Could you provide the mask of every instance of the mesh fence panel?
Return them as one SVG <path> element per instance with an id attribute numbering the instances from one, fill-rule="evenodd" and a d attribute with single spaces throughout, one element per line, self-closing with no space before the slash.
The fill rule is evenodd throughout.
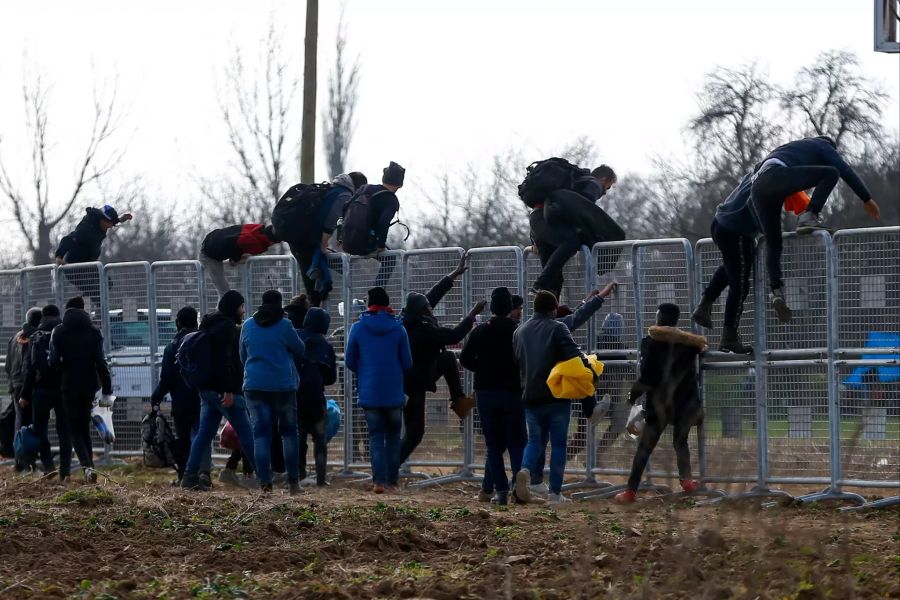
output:
<path id="1" fill-rule="evenodd" d="M 589 283 L 586 276 L 586 264 L 587 256 L 586 247 L 582 247 L 566 264 L 563 271 L 564 281 L 560 300 L 560 304 L 565 304 L 574 309 L 581 304 L 588 292 Z M 540 274 L 542 269 L 539 257 L 530 251 L 525 251 L 525 289 L 531 289 Z M 588 349 L 588 328 L 586 324 L 573 333 L 574 340 L 584 349 Z M 525 296 L 523 319 L 531 317 L 533 297 Z"/>
<path id="2" fill-rule="evenodd" d="M 245 280 L 247 271 L 247 264 L 232 265 L 227 261 L 223 263 L 224 269 L 224 273 L 230 289 L 239 291 L 247 300 L 246 309 L 252 314 L 252 306 L 247 298 L 247 288 L 245 284 Z M 219 297 L 218 293 L 208 273 L 204 269 L 205 285 L 205 310 L 209 312 L 215 309 L 217 305 Z"/>
<path id="3" fill-rule="evenodd" d="M 198 261 L 173 261 L 171 262 L 156 262 L 151 267 L 154 299 L 157 312 L 157 338 L 158 343 L 157 354 L 161 354 L 165 345 L 174 337 L 175 332 L 174 317 L 179 309 L 185 306 L 191 306 L 195 308 L 202 314 L 200 285 L 201 269 Z"/>
<path id="4" fill-rule="evenodd" d="M 350 257 L 350 285 L 351 311 L 351 323 L 356 321 L 360 312 L 364 311 L 367 305 L 367 291 L 376 286 L 383 287 L 387 292 L 392 305 L 397 309 L 401 308 L 404 301 L 402 267 L 402 251 L 387 251 L 379 259 L 359 257 Z"/>
<path id="5" fill-rule="evenodd" d="M 262 304 L 262 296 L 265 291 L 275 289 L 282 293 L 285 305 L 291 299 L 295 292 L 296 260 L 290 255 L 266 255 L 251 257 L 248 261 L 246 267 L 248 279 L 248 294 L 246 307 L 249 314 Z"/>
<path id="6" fill-rule="evenodd" d="M 592 350 L 609 351 L 637 350 L 642 333 L 638 331 L 635 310 L 635 294 L 633 272 L 633 241 L 605 243 L 595 245 L 592 252 L 592 261 L 595 268 L 595 287 L 600 288 L 615 280 L 618 284 L 615 292 L 608 296 L 600 310 L 594 317 L 594 329 L 596 335 L 590 346 Z"/>
<path id="7" fill-rule="evenodd" d="M 5 370 L 7 345 L 6 344 L 20 329 L 24 321 L 24 314 L 22 298 L 22 278 L 19 270 L 1 270 L 0 275 L 0 352 L 3 356 L 0 362 L 4 368 L 0 368 L 0 400 L 6 397 L 9 384 Z M 5 408 L 6 402 L 2 400 L 0 409 Z"/>
<path id="8" fill-rule="evenodd" d="M 56 294 L 55 282 L 56 276 L 56 267 L 53 265 L 47 265 L 36 267 L 29 267 L 22 270 L 22 285 L 24 289 L 26 307 L 44 306 L 48 304 L 59 304 Z M 61 312 L 64 308 L 60 306 Z"/>
<path id="9" fill-rule="evenodd" d="M 596 426 L 596 449 L 595 472 L 606 474 L 626 474 L 630 471 L 631 465 L 637 446 L 636 442 L 625 437 L 625 428 L 631 407 L 628 403 L 628 394 L 637 374 L 636 365 L 632 364 L 606 365 L 599 381 L 598 395 L 609 393 L 611 397 L 610 413 Z"/>
<path id="10" fill-rule="evenodd" d="M 368 436 L 368 429 L 363 408 L 358 405 L 358 390 L 357 379 L 355 375 L 347 371 L 348 378 L 346 384 L 351 386 L 350 419 L 350 424 L 352 432 L 352 436 L 351 455 L 349 463 L 351 467 L 358 468 L 370 468 L 370 460 Z"/>
<path id="11" fill-rule="evenodd" d="M 815 477 L 827 483 L 830 464 L 830 454 L 826 365 L 798 366 L 779 365 L 775 363 L 765 369 L 768 424 L 768 473 L 771 478 Z"/>
<path id="12" fill-rule="evenodd" d="M 326 398 L 335 400 L 341 408 L 341 424 L 339 429 L 335 436 L 330 440 L 328 447 L 328 464 L 334 466 L 343 465 L 344 447 L 344 438 L 347 427 L 348 417 L 344 405 L 344 393 L 345 367 L 343 363 L 338 363 L 337 374 L 337 378 L 335 384 L 326 388 L 325 393 Z M 310 447 L 307 458 L 308 464 L 314 469 L 312 450 L 312 441 L 310 437 L 309 443 Z"/>
<path id="13" fill-rule="evenodd" d="M 63 303 L 76 296 L 82 296 L 85 304 L 85 308 L 95 326 L 102 329 L 104 317 L 101 302 L 103 296 L 102 287 L 102 264 L 97 262 L 78 264 L 68 264 L 57 267 L 57 288 Z"/>
<path id="14" fill-rule="evenodd" d="M 690 327 L 688 319 L 692 308 L 691 272 L 693 268 L 691 252 L 685 240 L 674 240 L 666 243 L 650 242 L 636 242 L 635 247 L 638 264 L 638 294 L 641 303 L 640 310 L 645 330 L 655 323 L 655 317 L 658 306 L 663 303 L 672 303 L 678 305 L 683 316 L 680 325 L 686 329 Z"/>
<path id="15" fill-rule="evenodd" d="M 698 266 L 697 297 L 699 299 L 703 291 L 709 283 L 714 273 L 722 263 L 722 257 L 720 251 L 711 239 L 704 239 L 697 242 L 695 253 L 695 261 Z M 751 277 L 750 289 L 743 306 L 743 311 L 739 326 L 739 332 L 743 340 L 749 341 L 755 339 L 754 322 L 755 316 L 754 293 L 755 279 Z M 713 329 L 703 331 L 707 338 L 709 348 L 714 349 L 719 347 L 723 323 L 725 302 L 728 292 L 727 288 L 713 306 Z"/>
<path id="16" fill-rule="evenodd" d="M 703 395 L 705 411 L 704 427 L 706 458 L 705 475 L 707 479 L 720 481 L 755 480 L 757 475 L 757 456 L 758 448 L 756 404 L 756 369 L 744 367 L 710 369 L 703 372 Z"/>
<path id="17" fill-rule="evenodd" d="M 353 313 L 352 306 L 345 306 L 344 292 L 345 288 L 345 279 L 343 271 L 343 254 L 330 254 L 328 260 L 333 282 L 333 289 L 322 306 L 331 315 L 331 335 L 330 340 L 334 347 L 335 351 L 339 356 L 343 355 L 345 347 L 345 317 Z"/>

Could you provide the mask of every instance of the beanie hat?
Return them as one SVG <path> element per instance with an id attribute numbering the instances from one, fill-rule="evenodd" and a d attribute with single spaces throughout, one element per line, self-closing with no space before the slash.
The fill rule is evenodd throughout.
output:
<path id="1" fill-rule="evenodd" d="M 665 326 L 676 326 L 680 317 L 680 310 L 677 305 L 670 303 L 664 303 L 659 305 L 658 310 L 659 314 L 658 321 L 658 325 Z"/>
<path id="2" fill-rule="evenodd" d="M 506 287 L 497 287 L 491 292 L 490 307 L 490 311 L 494 314 L 500 316 L 508 316 L 513 308 L 513 300 L 508 288 Z"/>
<path id="3" fill-rule="evenodd" d="M 176 326 L 183 328 L 194 329 L 197 327 L 198 319 L 198 312 L 193 306 L 185 306 L 178 310 L 176 317 Z"/>
<path id="4" fill-rule="evenodd" d="M 60 317 L 60 310 L 56 305 L 52 304 L 48 304 L 41 309 L 41 315 L 44 317 Z"/>
<path id="5" fill-rule="evenodd" d="M 557 318 L 563 318 L 573 314 L 572 310 L 568 305 L 564 304 L 560 304 L 557 308 Z"/>
<path id="6" fill-rule="evenodd" d="M 281 307 L 283 302 L 283 298 L 281 292 L 277 290 L 271 289 L 264 292 L 262 296 L 262 304 L 267 305 L 272 305 L 276 306 Z"/>
<path id="7" fill-rule="evenodd" d="M 424 314 L 429 305 L 427 297 L 420 293 L 416 292 L 410 292 L 406 298 L 406 304 L 404 308 L 404 312 L 409 315 L 416 316 L 420 316 Z"/>
<path id="8" fill-rule="evenodd" d="M 545 290 L 541 290 L 535 296 L 533 304 L 534 313 L 548 314 L 552 313 L 557 308 L 558 304 L 556 296 L 551 292 Z"/>
<path id="9" fill-rule="evenodd" d="M 512 308 L 513 310 L 521 308 L 524 306 L 524 299 L 521 295 L 513 294 L 512 297 Z"/>
<path id="10" fill-rule="evenodd" d="M 33 307 L 28 310 L 26 314 L 25 325 L 29 325 L 33 327 L 37 327 L 40 323 L 41 318 L 42 314 L 42 309 L 37 307 Z"/>
<path id="11" fill-rule="evenodd" d="M 76 297 L 71 298 L 66 302 L 65 307 L 67 309 L 75 308 L 84 310 L 85 305 L 83 297 L 79 296 L 74 296 Z"/>
<path id="12" fill-rule="evenodd" d="M 217 310 L 224 315 L 235 318 L 237 317 L 238 308 L 245 303 L 244 297 L 237 290 L 229 290 L 220 299 L 217 306 Z"/>
<path id="13" fill-rule="evenodd" d="M 383 171 L 382 183 L 390 185 L 402 186 L 404 182 L 405 170 L 402 166 L 392 161 Z"/>
<path id="14" fill-rule="evenodd" d="M 368 306 L 390 306 L 390 300 L 386 291 L 381 287 L 374 287 L 367 291 L 368 302 Z"/>

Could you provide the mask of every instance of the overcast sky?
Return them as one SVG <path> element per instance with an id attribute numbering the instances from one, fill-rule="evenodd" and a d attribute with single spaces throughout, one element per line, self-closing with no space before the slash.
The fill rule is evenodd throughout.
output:
<path id="1" fill-rule="evenodd" d="M 415 185 L 429 185 L 442 170 L 454 171 L 512 146 L 526 148 L 534 160 L 580 135 L 590 136 L 598 146 L 602 159 L 622 172 L 650 170 L 652 156 L 676 154 L 682 147 L 683 124 L 696 108 L 694 94 L 703 75 L 717 65 L 732 66 L 755 60 L 777 81 L 786 82 L 821 51 L 844 48 L 857 54 L 866 73 L 880 82 L 892 97 L 885 125 L 898 129 L 898 56 L 873 52 L 873 7 L 869 0 L 688 0 L 548 1 L 502 0 L 348 0 L 346 9 L 351 53 L 360 55 L 362 72 L 358 124 L 348 166 L 376 177 L 390 159 L 408 168 L 405 202 L 416 202 Z M 286 29 L 289 43 L 296 49 L 296 69 L 302 74 L 304 2 L 190 1 L 75 1 L 4 1 L 0 7 L 0 130 L 5 158 L 23 167 L 28 165 L 21 93 L 23 67 L 39 71 L 51 85 L 50 133 L 55 145 L 53 189 L 68 189 L 74 157 L 87 140 L 92 83 L 119 74 L 119 92 L 127 108 L 123 129 L 129 145 L 122 172 L 141 175 L 152 195 L 186 208 L 196 196 L 195 178 L 223 172 L 231 159 L 217 102 L 217 83 L 232 44 L 257 53 L 271 16 Z M 319 105 L 323 104 L 340 1 L 320 1 Z M 323 179 L 327 171 L 320 159 L 316 177 Z M 10 216 L 4 203 L 0 217 Z"/>

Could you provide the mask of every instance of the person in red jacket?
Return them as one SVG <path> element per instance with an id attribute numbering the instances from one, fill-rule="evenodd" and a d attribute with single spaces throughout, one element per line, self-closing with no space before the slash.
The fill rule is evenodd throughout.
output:
<path id="1" fill-rule="evenodd" d="M 220 298 L 231 289 L 225 276 L 223 262 L 227 260 L 232 266 L 245 262 L 249 256 L 262 254 L 267 251 L 270 246 L 278 242 L 271 225 L 253 224 L 241 224 L 213 230 L 207 234 L 202 243 L 199 255 L 199 259 L 204 268 L 208 273 L 217 291 Z"/>

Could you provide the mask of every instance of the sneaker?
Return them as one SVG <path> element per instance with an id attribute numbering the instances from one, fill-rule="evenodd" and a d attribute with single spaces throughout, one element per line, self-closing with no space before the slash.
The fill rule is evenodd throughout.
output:
<path id="1" fill-rule="evenodd" d="M 273 486 L 272 482 L 267 484 L 262 484 L 260 485 L 260 489 L 263 494 L 270 494 L 273 490 Z"/>
<path id="2" fill-rule="evenodd" d="M 218 477 L 219 483 L 231 487 L 244 487 L 238 477 L 235 471 L 232 469 L 225 468 L 220 471 Z"/>
<path id="3" fill-rule="evenodd" d="M 504 506 L 508 505 L 508 497 L 509 493 L 505 491 L 503 492 L 497 492 L 496 496 L 489 500 L 491 503 L 500 506 Z"/>
<path id="4" fill-rule="evenodd" d="M 385 493 L 385 485 L 383 484 L 374 484 L 373 488 L 373 492 L 376 494 L 381 494 Z"/>
<path id="5" fill-rule="evenodd" d="M 725 327 L 721 337 L 719 351 L 743 355 L 752 354 L 753 350 L 752 345 L 744 345 L 736 328 L 730 327 Z"/>
<path id="6" fill-rule="evenodd" d="M 287 477 L 286 473 L 274 472 L 272 480 L 273 485 L 284 485 L 287 481 Z"/>
<path id="7" fill-rule="evenodd" d="M 713 329 L 712 314 L 713 303 L 703 298 L 692 314 L 692 320 L 699 325 L 707 329 Z"/>
<path id="8" fill-rule="evenodd" d="M 792 313 L 786 302 L 782 288 L 772 290 L 770 294 L 770 300 L 778 318 L 781 323 L 786 323 L 790 321 L 792 317 Z"/>
<path id="9" fill-rule="evenodd" d="M 489 491 L 484 490 L 480 490 L 477 498 L 478 502 L 487 503 L 492 501 L 493 493 Z"/>
<path id="10" fill-rule="evenodd" d="M 807 210 L 799 216 L 796 232 L 799 234 L 806 234 L 811 233 L 817 230 L 823 230 L 827 229 L 824 224 L 824 217 L 819 213 Z"/>
<path id="11" fill-rule="evenodd" d="M 200 491 L 206 491 L 209 489 L 202 486 L 200 481 L 198 475 L 187 475 L 187 474 L 182 477 L 181 481 L 180 486 L 183 489 L 195 490 Z"/>
<path id="12" fill-rule="evenodd" d="M 201 486 L 202 486 L 208 489 L 213 488 L 210 473 L 206 472 L 201 472 L 198 476 Z"/>
<path id="13" fill-rule="evenodd" d="M 589 419 L 589 421 L 592 426 L 596 426 L 609 412 L 612 399 L 610 393 L 605 393 L 602 397 L 600 401 L 595 407 Z"/>
<path id="14" fill-rule="evenodd" d="M 617 494 L 614 498 L 614 501 L 618 504 L 633 504 L 636 500 L 636 492 L 633 490 L 627 489 Z"/>
<path id="15" fill-rule="evenodd" d="M 692 494 L 699 489 L 700 485 L 698 481 L 690 479 L 679 480 L 680 485 L 683 491 L 688 494 Z"/>
<path id="16" fill-rule="evenodd" d="M 550 493 L 547 498 L 548 504 L 565 504 L 570 503 L 573 501 L 561 493 Z"/>
<path id="17" fill-rule="evenodd" d="M 547 497 L 549 493 L 549 489 L 547 483 L 542 483 L 538 484 L 529 485 L 528 488 L 530 494 L 542 497 Z"/>
<path id="18" fill-rule="evenodd" d="M 96 472 L 93 468 L 85 468 L 84 473 L 85 481 L 90 484 L 97 484 L 98 476 Z"/>
<path id="19" fill-rule="evenodd" d="M 526 469 L 522 469 L 516 473 L 514 484 L 514 492 L 517 502 L 522 503 L 528 503 L 531 499 L 531 494 L 528 483 L 530 479 L 530 472 Z"/>
<path id="20" fill-rule="evenodd" d="M 288 487 L 289 485 L 289 495 L 292 496 L 301 495 L 306 493 L 297 481 L 289 482 Z"/>

